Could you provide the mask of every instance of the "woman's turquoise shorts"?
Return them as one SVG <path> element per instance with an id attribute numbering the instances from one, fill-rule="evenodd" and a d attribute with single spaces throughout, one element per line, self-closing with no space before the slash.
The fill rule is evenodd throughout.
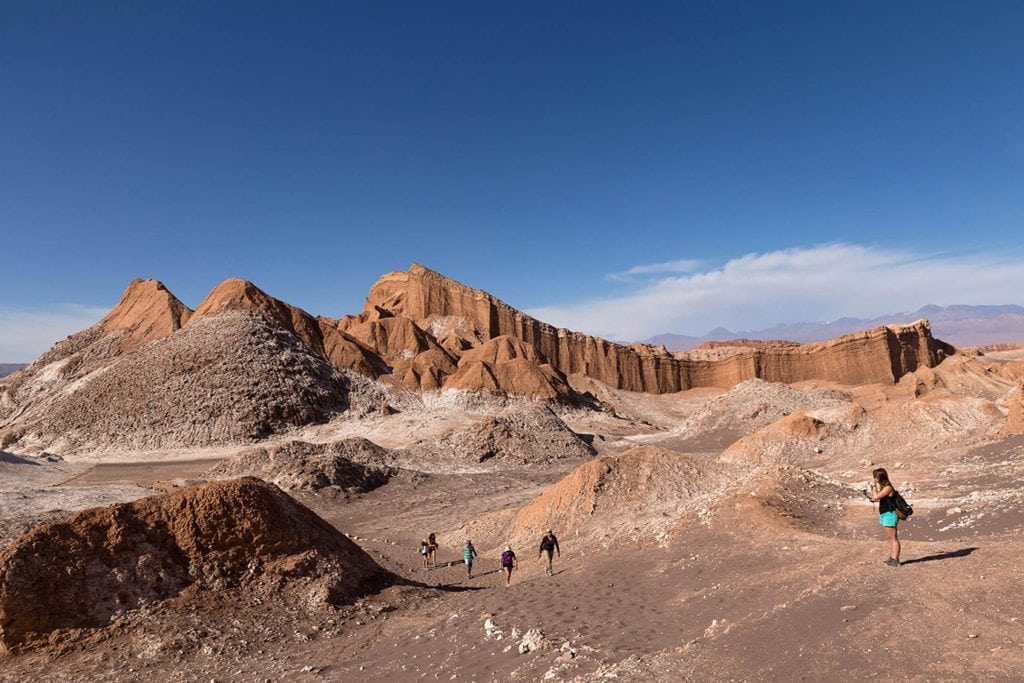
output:
<path id="1" fill-rule="evenodd" d="M 896 528 L 899 520 L 896 511 L 890 511 L 879 514 L 880 523 L 884 527 Z"/>

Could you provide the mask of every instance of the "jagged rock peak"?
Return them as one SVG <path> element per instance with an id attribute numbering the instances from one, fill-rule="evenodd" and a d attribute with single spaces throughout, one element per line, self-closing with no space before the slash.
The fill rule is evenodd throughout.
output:
<path id="1" fill-rule="evenodd" d="M 193 312 L 172 294 L 163 283 L 152 279 L 145 280 L 137 278 L 130 283 L 118 303 L 100 322 L 102 333 L 106 335 L 122 332 L 126 334 L 121 346 L 126 350 L 139 346 L 155 339 L 170 335 L 188 322 Z"/>
<path id="2" fill-rule="evenodd" d="M 376 378 L 381 372 L 381 363 L 374 353 L 337 329 L 334 321 L 326 318 L 315 318 L 304 310 L 274 298 L 249 281 L 237 278 L 229 278 L 213 289 L 194 314 L 195 318 L 219 314 L 226 311 L 240 310 L 262 317 L 275 327 L 295 334 L 309 350 L 325 358 L 338 369 L 351 369 Z"/>
<path id="3" fill-rule="evenodd" d="M 225 310 L 248 310 L 253 312 L 270 313 L 274 314 L 291 306 L 270 296 L 250 281 L 239 278 L 229 278 L 214 287 L 196 310 L 194 314 L 198 317 L 205 315 L 215 314 Z"/>

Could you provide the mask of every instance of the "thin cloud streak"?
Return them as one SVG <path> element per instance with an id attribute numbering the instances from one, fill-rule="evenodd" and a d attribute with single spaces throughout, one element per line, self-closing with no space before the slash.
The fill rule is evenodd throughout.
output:
<path id="1" fill-rule="evenodd" d="M 681 275 L 666 275 L 622 295 L 559 306 L 547 306 L 530 309 L 529 314 L 555 325 L 612 339 L 637 340 L 668 332 L 700 335 L 720 326 L 739 331 L 762 328 L 782 323 L 830 320 L 845 316 L 868 317 L 913 310 L 927 304 L 993 304 L 1018 303 L 1024 284 L 1024 260 L 1019 253 L 931 254 L 850 244 L 830 244 L 739 256 L 721 266 Z"/>
<path id="2" fill-rule="evenodd" d="M 625 282 L 635 281 L 638 277 L 669 273 L 692 273 L 703 265 L 702 261 L 690 259 L 681 259 L 672 261 L 652 264 L 638 265 L 621 272 L 609 274 L 605 276 L 607 280 Z"/>
<path id="3" fill-rule="evenodd" d="M 47 350 L 55 343 L 74 333 L 90 326 L 102 318 L 107 313 L 104 309 L 73 304 L 57 304 L 46 308 L 0 308 L 0 362 L 19 363 L 30 362 Z"/>

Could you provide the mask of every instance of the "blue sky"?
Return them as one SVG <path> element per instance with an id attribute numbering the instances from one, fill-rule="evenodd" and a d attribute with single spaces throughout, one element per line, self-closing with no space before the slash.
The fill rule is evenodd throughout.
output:
<path id="1" fill-rule="evenodd" d="M 246 277 L 276 296 L 322 315 L 356 312 L 375 277 L 418 261 L 562 324 L 621 338 L 667 331 L 700 334 L 720 324 L 737 327 L 910 309 L 926 303 L 1021 303 L 1020 239 L 1024 230 L 1024 6 L 1020 3 L 619 2 L 457 3 L 81 3 L 8 0 L 0 9 L 0 361 L 27 360 L 113 304 L 132 277 L 157 277 L 192 307 L 224 277 Z M 824 267 L 837 274 L 808 298 L 793 282 Z"/>

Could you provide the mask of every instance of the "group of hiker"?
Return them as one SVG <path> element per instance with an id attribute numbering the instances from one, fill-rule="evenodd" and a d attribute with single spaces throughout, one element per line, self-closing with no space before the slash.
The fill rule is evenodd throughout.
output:
<path id="1" fill-rule="evenodd" d="M 890 557 L 884 562 L 888 567 L 900 567 L 901 544 L 898 535 L 898 523 L 913 514 L 913 509 L 903 498 L 890 481 L 887 472 L 884 468 L 878 468 L 872 471 L 871 491 L 862 491 L 868 499 L 879 505 L 879 521 L 885 532 L 890 548 Z M 553 559 L 561 556 L 558 539 L 550 528 L 539 543 L 538 559 L 546 558 L 545 572 L 547 576 L 553 576 Z M 421 542 L 420 551 L 423 568 L 437 567 L 436 558 L 438 547 L 435 533 L 431 533 L 427 538 Z M 518 568 L 518 558 L 510 545 L 505 544 L 500 556 L 500 566 L 505 575 L 506 585 L 511 585 L 512 571 Z M 474 560 L 480 557 L 471 539 L 467 538 L 461 549 L 462 557 L 467 573 L 467 578 L 472 578 Z"/>
<path id="2" fill-rule="evenodd" d="M 552 530 L 548 529 L 546 533 L 542 538 L 539 545 L 538 559 L 546 557 L 546 576 L 553 576 L 553 561 L 556 556 L 560 558 L 560 549 L 558 540 Z M 436 557 L 438 546 L 435 533 L 431 533 L 426 540 L 421 541 L 420 550 L 422 567 L 426 569 L 437 566 Z M 506 585 L 511 585 L 511 579 L 513 570 L 518 568 L 518 559 L 510 545 L 506 544 L 503 549 L 500 556 L 500 566 L 505 575 Z M 467 571 L 467 578 L 472 578 L 472 574 L 474 561 L 479 555 L 471 539 L 467 538 L 461 549 L 463 561 Z"/>

